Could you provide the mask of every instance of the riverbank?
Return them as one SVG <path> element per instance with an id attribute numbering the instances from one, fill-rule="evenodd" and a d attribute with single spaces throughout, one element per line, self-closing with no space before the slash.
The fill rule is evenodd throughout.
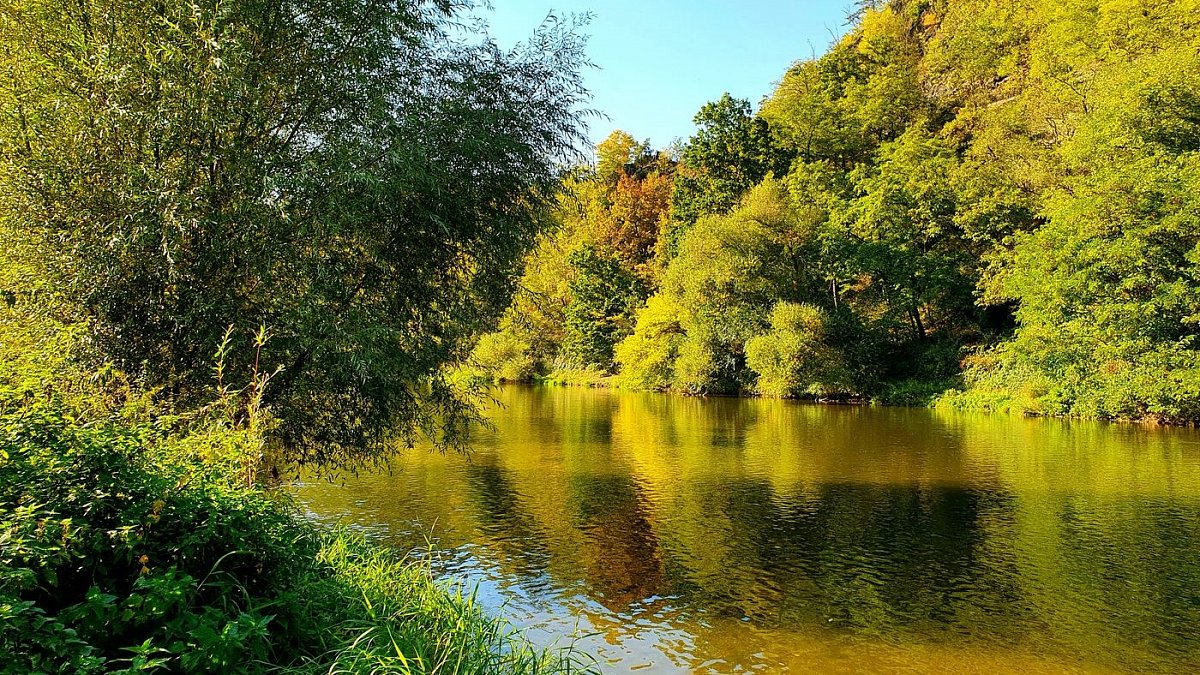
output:
<path id="1" fill-rule="evenodd" d="M 886 384 L 876 396 L 848 393 L 791 397 L 796 400 L 827 404 L 877 405 L 895 407 L 914 407 L 1035 417 L 1060 418 L 1164 426 L 1197 427 L 1197 420 L 1159 415 L 1148 411 L 1138 416 L 1116 416 L 1067 410 L 1062 401 L 1050 400 L 1025 386 L 1014 391 L 998 387 L 964 385 L 960 377 L 938 381 L 906 380 Z M 540 386 L 574 386 L 619 389 L 631 389 L 623 385 L 619 377 L 592 369 L 556 370 L 548 374 L 506 383 Z M 492 380 L 476 374 L 476 381 L 504 384 L 504 380 Z M 755 394 L 719 394 L 740 398 L 761 398 Z M 667 390 L 658 393 L 695 396 L 691 393 Z"/>
<path id="2" fill-rule="evenodd" d="M 0 672 L 92 672 L 165 670 L 192 672 L 247 672 L 550 673 L 587 670 L 582 654 L 534 649 L 503 620 L 484 613 L 468 589 L 436 582 L 427 567 L 349 531 L 326 531 L 307 521 L 287 496 L 252 481 L 263 444 L 253 424 L 232 424 L 223 404 L 181 414 L 164 414 L 130 400 L 104 414 L 68 403 L 58 394 L 36 395 L 14 389 L 0 391 Z"/>

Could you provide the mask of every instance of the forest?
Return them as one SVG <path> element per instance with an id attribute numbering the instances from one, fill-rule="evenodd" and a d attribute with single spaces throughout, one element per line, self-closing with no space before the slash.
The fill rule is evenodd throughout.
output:
<path id="1" fill-rule="evenodd" d="M 574 382 L 699 394 L 745 394 L 927 405 L 1040 414 L 1188 423 L 1200 420 L 1200 247 L 1200 5 L 1193 1 L 902 0 L 859 3 L 852 28 L 821 57 L 796 62 L 758 104 L 724 95 L 697 112 L 693 137 L 663 150 L 620 130 L 596 147 L 595 159 L 569 172 L 556 208 L 557 227 L 540 237 L 499 328 L 479 341 L 465 369 L 489 380 Z"/>

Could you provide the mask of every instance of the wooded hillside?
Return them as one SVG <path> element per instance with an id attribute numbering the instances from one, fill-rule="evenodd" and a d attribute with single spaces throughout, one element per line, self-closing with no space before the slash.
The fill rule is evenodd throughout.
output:
<path id="1" fill-rule="evenodd" d="M 889 402 L 941 402 L 964 407 L 1184 422 L 1200 419 L 1200 342 L 1200 4 L 1194 0 L 898 0 L 862 6 L 849 33 L 818 59 L 797 62 L 757 106 L 724 95 L 697 113 L 698 132 L 680 147 L 659 152 L 619 131 L 597 148 L 597 161 L 567 179 L 556 231 L 543 237 L 527 264 L 519 295 L 495 334 L 485 337 L 474 353 L 474 366 L 494 378 L 525 379 L 538 375 L 587 381 L 613 374 L 622 386 L 690 392 L 868 397 Z"/>

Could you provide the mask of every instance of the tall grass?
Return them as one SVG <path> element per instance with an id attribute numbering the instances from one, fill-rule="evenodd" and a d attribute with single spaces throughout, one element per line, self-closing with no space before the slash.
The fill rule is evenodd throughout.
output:
<path id="1" fill-rule="evenodd" d="M 537 650 L 500 618 L 489 616 L 463 587 L 437 582 L 427 562 L 409 560 L 352 532 L 324 530 L 303 519 L 285 494 L 247 484 L 244 454 L 258 450 L 256 436 L 214 411 L 181 422 L 160 417 L 143 421 L 80 418 L 59 401 L 44 401 L 0 413 L 0 672 L 227 672 L 521 674 L 589 672 L 587 657 L 571 649 Z"/>
<path id="2" fill-rule="evenodd" d="M 355 593 L 362 601 L 352 614 L 342 617 L 336 628 L 343 634 L 340 648 L 302 665 L 297 669 L 326 673 L 522 673 L 531 675 L 557 673 L 593 672 L 594 663 L 569 645 L 553 651 L 534 648 L 518 632 L 501 619 L 488 617 L 472 593 L 461 584 L 447 585 L 435 583 L 428 562 L 397 560 L 390 552 L 371 545 L 359 536 L 344 530 L 328 537 L 317 559 L 333 573 L 327 580 L 313 585 L 310 590 L 330 592 L 328 598 L 336 603 Z"/>

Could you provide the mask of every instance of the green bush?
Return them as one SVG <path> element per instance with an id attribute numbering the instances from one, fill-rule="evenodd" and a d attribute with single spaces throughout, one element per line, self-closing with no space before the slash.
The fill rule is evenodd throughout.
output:
<path id="1" fill-rule="evenodd" d="M 469 360 L 471 369 L 487 380 L 498 382 L 530 382 L 536 373 L 536 361 L 530 353 L 530 346 L 511 332 L 502 330 L 498 332 L 485 335 L 476 345 Z"/>
<path id="2" fill-rule="evenodd" d="M 98 671 L 120 666 L 136 670 L 165 665 L 189 671 L 228 670 L 263 660 L 283 645 L 269 643 L 269 627 L 281 613 L 265 601 L 284 587 L 295 569 L 318 551 L 317 540 L 268 494 L 237 483 L 242 475 L 229 451 L 247 447 L 247 432 L 217 427 L 175 437 L 152 425 L 127 426 L 101 422 L 80 425 L 62 405 L 40 404 L 0 420 L 0 561 L 0 610 L 4 618 L 0 641 L 13 669 L 36 671 Z"/>
<path id="3" fill-rule="evenodd" d="M 807 394 L 818 395 L 845 392 L 850 388 L 847 381 L 842 355 L 827 343 L 828 314 L 820 308 L 810 305 L 785 302 L 778 302 L 772 310 L 770 331 L 748 341 L 746 347 L 747 366 L 759 375 L 757 387 L 762 395 L 776 397 L 792 397 Z"/>
<path id="4" fill-rule="evenodd" d="M 619 380 L 622 386 L 642 390 L 664 390 L 670 388 L 674 377 L 675 362 L 681 344 L 686 337 L 681 325 L 682 311 L 673 298 L 660 294 L 651 297 L 638 315 L 635 331 L 615 346 L 615 359 L 620 369 Z"/>
<path id="5" fill-rule="evenodd" d="M 248 469 L 260 450 L 255 432 L 225 424 L 218 408 L 183 418 L 160 417 L 139 422 L 76 419 L 68 407 L 53 401 L 30 404 L 0 415 L 0 672 L 107 672 L 111 671 L 256 672 L 281 669 L 308 672 L 551 672 L 578 664 L 575 654 L 534 650 L 498 621 L 487 617 L 467 594 L 435 583 L 428 569 L 348 533 L 324 533 L 299 517 L 285 495 L 250 484 Z"/>

